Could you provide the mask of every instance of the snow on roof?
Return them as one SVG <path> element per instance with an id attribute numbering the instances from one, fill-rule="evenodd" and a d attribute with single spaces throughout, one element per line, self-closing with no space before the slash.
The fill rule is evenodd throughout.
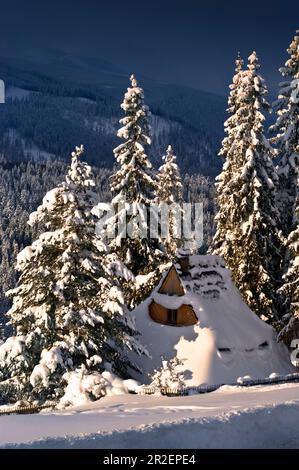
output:
<path id="1" fill-rule="evenodd" d="M 184 304 L 196 305 L 198 295 L 205 298 L 216 299 L 220 298 L 221 290 L 227 290 L 231 285 L 230 272 L 226 269 L 222 258 L 211 255 L 193 255 L 188 257 L 188 269 L 183 271 L 180 263 L 177 263 L 164 273 L 159 284 L 154 291 L 151 297 L 156 302 L 166 308 L 173 309 L 177 309 Z M 173 267 L 175 269 L 185 292 L 184 296 L 168 296 L 159 292 L 165 280 Z"/>
<path id="2" fill-rule="evenodd" d="M 294 372 L 287 349 L 283 344 L 277 343 L 275 330 L 256 316 L 243 301 L 238 290 L 231 280 L 230 272 L 220 257 L 209 255 L 194 255 L 189 257 L 189 268 L 183 272 L 179 264 L 175 265 L 185 290 L 185 296 L 170 296 L 157 292 L 168 274 L 165 273 L 152 295 L 136 308 L 133 313 L 136 319 L 136 325 L 141 335 L 141 341 L 147 348 L 152 358 L 140 357 L 137 361 L 144 371 L 142 379 L 146 384 L 150 382 L 149 376 L 161 363 L 161 355 L 168 360 L 176 356 L 183 360 L 187 385 L 192 386 L 203 384 L 234 383 L 240 377 L 264 378 L 275 372 L 281 374 Z M 164 325 L 154 322 L 149 315 L 149 306 L 152 300 L 170 309 L 175 309 L 184 304 L 191 304 L 198 319 L 198 324 L 183 327 Z"/>

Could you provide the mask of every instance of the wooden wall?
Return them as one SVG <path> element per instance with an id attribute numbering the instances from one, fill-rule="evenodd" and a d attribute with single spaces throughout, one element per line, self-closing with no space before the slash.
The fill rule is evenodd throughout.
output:
<path id="1" fill-rule="evenodd" d="M 197 318 L 193 309 L 191 305 L 182 304 L 177 311 L 177 324 L 171 326 L 186 326 L 193 325 L 197 323 Z M 152 301 L 149 307 L 149 314 L 153 321 L 158 323 L 167 325 L 169 316 L 168 313 L 168 309 L 167 309 L 154 301 Z"/>
<path id="2" fill-rule="evenodd" d="M 169 271 L 162 284 L 159 290 L 159 293 L 163 294 L 172 295 L 182 296 L 185 294 L 184 289 L 181 283 L 180 279 L 176 270 L 173 266 Z"/>

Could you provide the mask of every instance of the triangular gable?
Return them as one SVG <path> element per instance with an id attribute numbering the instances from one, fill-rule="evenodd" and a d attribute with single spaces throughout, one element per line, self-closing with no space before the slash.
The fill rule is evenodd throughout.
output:
<path id="1" fill-rule="evenodd" d="M 161 294 L 172 295 L 182 296 L 185 295 L 185 292 L 180 278 L 174 266 L 172 266 L 168 272 L 158 292 Z"/>

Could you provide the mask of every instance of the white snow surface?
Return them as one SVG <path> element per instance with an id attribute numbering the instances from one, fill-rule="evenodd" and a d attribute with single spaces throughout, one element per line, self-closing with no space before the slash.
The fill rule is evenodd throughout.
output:
<path id="1" fill-rule="evenodd" d="M 290 360 L 290 356 L 285 346 L 277 341 L 274 329 L 258 318 L 246 305 L 231 280 L 230 273 L 224 266 L 220 258 L 211 255 L 203 256 L 190 256 L 190 276 L 182 281 L 186 292 L 184 296 L 166 296 L 158 293 L 159 285 L 151 296 L 134 310 L 137 328 L 141 334 L 141 341 L 146 347 L 151 357 L 139 356 L 136 361 L 144 373 L 136 378 L 144 383 L 150 383 L 153 370 L 161 368 L 161 356 L 168 360 L 176 356 L 184 362 L 186 386 L 197 386 L 203 384 L 227 384 L 236 383 L 239 377 L 250 376 L 253 380 L 268 377 L 271 373 L 286 374 L 295 372 Z M 181 327 L 162 325 L 152 321 L 148 312 L 149 305 L 153 299 L 165 307 L 172 309 L 178 308 L 181 304 L 191 304 L 199 322 L 193 326 Z"/>
<path id="2" fill-rule="evenodd" d="M 105 397 L 96 402 L 65 410 L 29 415 L 18 415 L 0 416 L 0 447 L 56 448 L 205 448 L 299 448 L 299 384 L 282 384 L 274 386 L 263 386 L 246 388 L 226 386 L 212 393 L 182 397 L 172 397 L 133 395 L 126 395 Z"/>

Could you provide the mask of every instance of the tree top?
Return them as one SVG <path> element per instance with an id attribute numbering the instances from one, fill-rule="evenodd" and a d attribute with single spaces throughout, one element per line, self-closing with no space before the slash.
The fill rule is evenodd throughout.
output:
<path id="1" fill-rule="evenodd" d="M 138 83 L 136 79 L 134 74 L 132 74 L 130 78 L 131 84 L 131 85 L 133 88 L 138 86 Z"/>

